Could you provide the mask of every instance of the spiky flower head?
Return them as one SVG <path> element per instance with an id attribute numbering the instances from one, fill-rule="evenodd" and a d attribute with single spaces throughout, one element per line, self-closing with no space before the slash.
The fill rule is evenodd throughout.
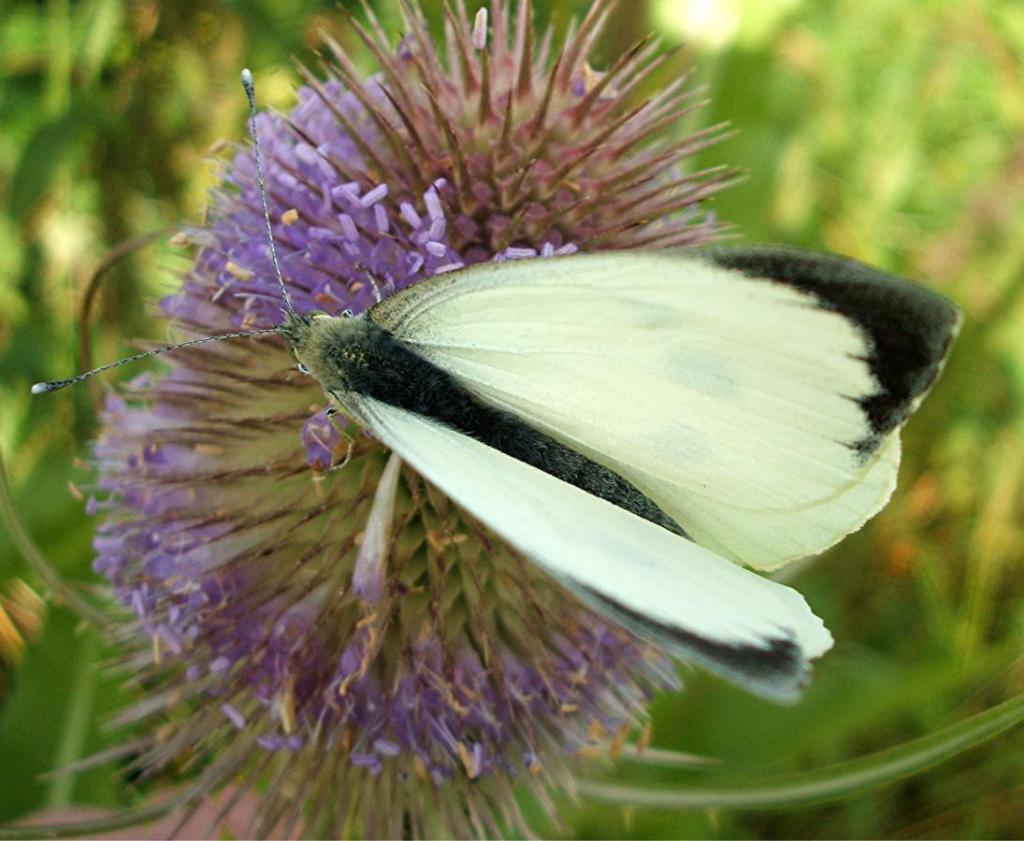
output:
<path id="1" fill-rule="evenodd" d="M 125 719 L 161 716 L 142 745 L 138 764 L 144 772 L 202 759 L 207 785 L 271 778 L 251 835 L 300 818 L 317 835 L 485 835 L 511 824 L 525 830 L 511 791 L 525 782 L 541 799 L 550 784 L 570 784 L 573 759 L 620 743 L 641 718 L 651 693 L 677 683 L 671 663 L 629 633 L 595 616 L 357 427 L 327 415 L 319 384 L 298 372 L 283 342 L 273 339 L 212 343 L 176 354 L 168 375 L 142 378 L 108 401 L 95 454 L 102 494 L 90 506 L 101 517 L 96 564 L 143 632 L 128 663 L 147 687 L 147 697 Z M 394 46 L 371 14 L 367 26 L 348 21 L 380 64 L 379 74 L 363 80 L 345 50 L 332 42 L 323 82 L 308 71 L 295 108 L 286 116 L 262 114 L 257 121 L 275 237 L 292 298 L 298 311 L 356 312 L 425 277 L 472 263 L 575 251 L 706 242 L 718 227 L 698 204 L 727 177 L 722 171 L 682 176 L 677 164 L 716 137 L 714 130 L 674 141 L 662 135 L 693 106 L 678 84 L 635 106 L 634 93 L 657 62 L 652 47 L 640 45 L 601 74 L 586 61 L 611 6 L 599 1 L 559 49 L 549 33 L 535 44 L 529 2 L 520 3 L 515 19 L 499 0 L 471 19 L 460 2 L 446 18 L 444 52 L 437 52 L 419 8 L 405 4 L 406 35 Z M 226 169 L 207 227 L 184 233 L 200 250 L 179 292 L 163 302 L 164 313 L 189 337 L 276 324 L 282 306 L 266 244 L 252 154 L 240 148 Z"/>

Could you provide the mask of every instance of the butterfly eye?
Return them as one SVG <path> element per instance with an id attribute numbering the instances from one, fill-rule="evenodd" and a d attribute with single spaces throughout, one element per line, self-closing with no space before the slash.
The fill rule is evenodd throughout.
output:
<path id="1" fill-rule="evenodd" d="M 297 365 L 299 372 L 307 376 L 311 374 L 309 370 L 303 363 L 299 362 Z"/>
<path id="2" fill-rule="evenodd" d="M 350 319 L 355 317 L 354 311 L 350 308 L 347 308 L 340 313 L 342 318 Z"/>

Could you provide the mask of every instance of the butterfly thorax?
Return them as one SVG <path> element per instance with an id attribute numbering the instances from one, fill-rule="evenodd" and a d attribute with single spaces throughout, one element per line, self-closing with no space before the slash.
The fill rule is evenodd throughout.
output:
<path id="1" fill-rule="evenodd" d="M 388 353 L 380 353 L 381 338 L 373 334 L 384 332 L 363 316 L 349 318 L 318 315 L 293 315 L 282 326 L 282 334 L 288 339 L 297 360 L 303 369 L 318 380 L 328 394 L 339 395 L 354 392 L 364 393 L 364 384 L 373 377 L 376 370 L 387 366 Z"/>

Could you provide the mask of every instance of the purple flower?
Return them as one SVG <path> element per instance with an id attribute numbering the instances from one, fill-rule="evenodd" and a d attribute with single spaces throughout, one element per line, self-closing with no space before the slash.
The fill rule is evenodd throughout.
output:
<path id="1" fill-rule="evenodd" d="M 269 777 L 257 834 L 288 813 L 318 835 L 336 835 L 346 826 L 370 836 L 489 834 L 508 821 L 526 830 L 511 793 L 513 783 L 542 790 L 569 782 L 573 758 L 619 742 L 640 719 L 653 692 L 678 685 L 672 665 L 645 643 L 594 615 L 343 417 L 327 418 L 320 385 L 296 371 L 285 344 L 277 338 L 209 344 L 175 353 L 167 376 L 137 381 L 108 402 L 95 454 L 101 493 L 96 566 L 134 616 L 136 651 L 129 663 L 152 693 L 129 718 L 170 714 L 170 723 L 151 730 L 139 765 L 153 772 L 182 757 L 205 757 L 210 786 Z M 275 238 L 296 309 L 355 313 L 422 278 L 477 262 L 600 249 L 699 244 L 711 239 L 719 226 L 699 203 L 728 179 L 724 171 L 680 176 L 676 164 L 718 137 L 715 129 L 672 142 L 661 133 L 694 106 L 677 85 L 638 105 L 634 89 L 658 62 L 651 47 L 639 47 L 600 74 L 585 60 L 604 23 L 610 4 L 599 1 L 560 50 L 548 34 L 535 43 L 528 2 L 520 5 L 514 23 L 504 2 L 470 21 L 459 3 L 447 23 L 445 55 L 438 54 L 415 5 L 407 11 L 408 36 L 394 49 L 372 18 L 367 32 L 352 22 L 382 69 L 366 80 L 337 43 L 324 82 L 309 73 L 292 113 L 258 117 Z M 185 233 L 199 249 L 192 269 L 162 310 L 187 337 L 274 325 L 282 307 L 267 247 L 251 152 L 239 149 L 215 194 L 210 226 Z"/>

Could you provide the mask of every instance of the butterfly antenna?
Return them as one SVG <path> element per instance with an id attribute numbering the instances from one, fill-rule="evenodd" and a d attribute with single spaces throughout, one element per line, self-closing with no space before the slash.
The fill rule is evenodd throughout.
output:
<path id="1" fill-rule="evenodd" d="M 95 375 L 131 362 L 167 352 L 228 339 L 280 333 L 281 329 L 280 325 L 274 327 L 247 331 L 238 331 L 200 338 L 154 349 L 129 356 L 67 379 L 36 383 L 31 388 L 31 394 L 45 394 L 76 384 Z M 272 227 L 262 169 L 262 160 L 256 128 L 256 113 L 254 84 L 251 72 L 246 68 L 242 73 L 242 81 L 249 104 L 249 128 L 253 144 L 257 182 L 267 234 L 268 243 L 276 276 L 283 298 L 285 311 L 288 316 L 297 316 L 282 274 L 273 238 Z"/>
<path id="2" fill-rule="evenodd" d="M 264 217 L 269 248 L 275 272 L 285 306 L 286 313 L 290 316 L 297 316 L 296 312 L 282 274 L 275 246 L 269 209 L 263 174 L 261 152 L 257 134 L 255 94 L 253 77 L 251 71 L 247 67 L 241 73 L 242 83 L 249 103 L 249 128 L 253 145 L 257 183 Z"/>
<path id="3" fill-rule="evenodd" d="M 247 337 L 279 333 L 278 327 L 246 331 L 239 331 L 200 338 L 143 352 L 112 362 L 71 378 L 53 381 L 36 383 L 31 388 L 31 394 L 42 394 L 52 392 L 78 383 L 95 375 L 131 362 L 163 353 L 206 343 L 241 337 Z"/>

